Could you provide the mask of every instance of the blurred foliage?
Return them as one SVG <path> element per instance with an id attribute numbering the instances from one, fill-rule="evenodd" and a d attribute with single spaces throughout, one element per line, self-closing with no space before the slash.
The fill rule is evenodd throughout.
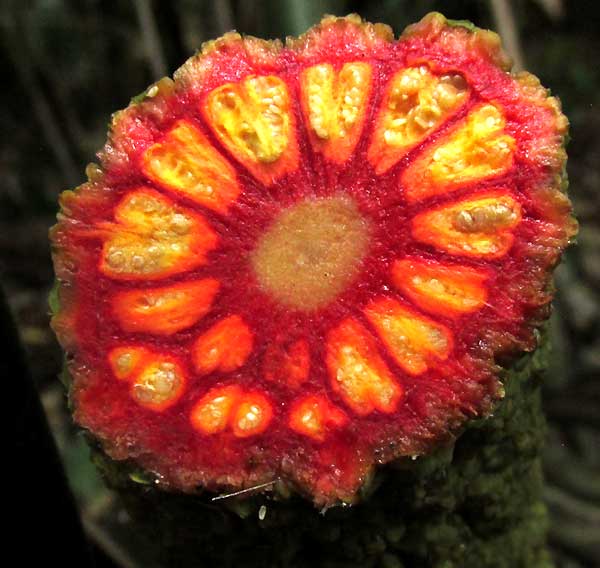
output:
<path id="1" fill-rule="evenodd" d="M 140 92 L 163 71 L 172 72 L 205 41 L 233 28 L 245 33 L 272 38 L 298 34 L 319 20 L 323 13 L 345 14 L 353 11 L 372 21 L 383 21 L 392 26 L 397 33 L 429 11 L 438 10 L 451 18 L 472 20 L 482 27 L 494 27 L 494 18 L 488 2 L 460 0 L 442 2 L 431 0 L 383 0 L 374 2 L 342 0 L 232 0 L 186 0 L 170 1 L 130 0 L 4 0 L 0 21 L 2 36 L 0 62 L 6 87 L 0 94 L 3 112 L 0 116 L 0 125 L 6 142 L 0 160 L 0 169 L 4 173 L 0 204 L 1 215 L 53 211 L 59 190 L 83 182 L 83 164 L 93 160 L 95 151 L 102 145 L 110 113 L 127 105 L 132 94 Z M 544 9 L 545 2 L 522 0 L 514 3 L 514 13 L 528 68 L 562 97 L 568 114 L 578 115 L 578 107 L 598 101 L 600 77 L 597 28 L 600 12 L 597 2 L 564 2 L 562 17 L 553 20 Z"/>
<path id="2" fill-rule="evenodd" d="M 91 466 L 87 449 L 67 418 L 61 387 L 56 379 L 62 356 L 48 327 L 46 298 L 53 279 L 46 231 L 53 222 L 59 192 L 84 181 L 84 168 L 104 142 L 109 116 L 164 73 L 171 73 L 204 42 L 234 28 L 241 32 L 267 38 L 297 35 L 319 20 L 323 12 L 341 15 L 356 11 L 367 20 L 389 23 L 396 33 L 434 9 L 453 19 L 468 19 L 483 27 L 507 30 L 515 35 L 525 68 L 539 76 L 543 84 L 560 96 L 572 126 L 569 153 L 570 191 L 581 225 L 578 247 L 571 248 L 557 274 L 558 291 L 553 326 L 555 349 L 545 388 L 545 403 L 550 424 L 546 455 L 547 499 L 553 518 L 551 541 L 559 566 L 572 568 L 600 566 L 600 305 L 600 64 L 600 3 L 596 0 L 495 0 L 377 0 L 2 0 L 0 7 L 0 69 L 2 73 L 0 128 L 2 135 L 0 158 L 0 275 L 3 280 L 71 478 L 73 488 L 83 504 L 87 528 L 128 566 L 123 550 L 135 537 L 126 531 L 127 519 L 103 488 Z M 511 7 L 512 18 L 499 18 L 497 6 Z"/>

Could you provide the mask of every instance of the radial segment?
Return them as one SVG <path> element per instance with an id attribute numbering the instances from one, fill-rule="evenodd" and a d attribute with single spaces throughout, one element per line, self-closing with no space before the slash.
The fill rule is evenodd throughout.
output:
<path id="1" fill-rule="evenodd" d="M 224 146 L 261 181 L 268 184 L 281 175 L 295 170 L 297 166 L 296 136 L 289 92 L 286 83 L 273 74 L 264 76 L 249 76 L 240 82 L 225 84 L 209 94 L 202 108 L 207 121 Z"/>
<path id="2" fill-rule="evenodd" d="M 462 75 L 455 73 L 447 73 L 439 76 L 432 74 L 426 65 L 404 69 L 395 73 L 389 83 L 378 116 L 368 155 L 369 160 L 380 175 L 393 166 L 412 148 L 427 138 L 434 130 L 440 126 L 468 100 L 469 94 L 468 86 Z"/>
<path id="3" fill-rule="evenodd" d="M 211 144 L 207 137 L 188 121 L 181 120 L 171 129 L 161 141 L 157 142 L 145 151 L 142 161 L 142 169 L 150 179 L 207 207 L 224 214 L 241 193 L 234 169 Z"/>
<path id="4" fill-rule="evenodd" d="M 367 62 L 350 62 L 344 64 L 337 70 L 330 64 L 315 65 L 304 70 L 301 80 L 303 108 L 307 124 L 311 133 L 311 142 L 318 151 L 323 152 L 328 159 L 342 164 L 351 156 L 361 135 L 371 91 L 372 69 Z"/>
<path id="5" fill-rule="evenodd" d="M 470 111 L 464 122 L 444 137 L 410 165 L 403 174 L 401 179 L 406 191 L 406 196 L 409 201 L 417 201 L 435 195 L 454 190 L 466 183 L 484 180 L 504 173 L 512 167 L 515 144 L 515 139 L 505 132 L 506 121 L 501 110 L 492 104 L 483 104 Z"/>

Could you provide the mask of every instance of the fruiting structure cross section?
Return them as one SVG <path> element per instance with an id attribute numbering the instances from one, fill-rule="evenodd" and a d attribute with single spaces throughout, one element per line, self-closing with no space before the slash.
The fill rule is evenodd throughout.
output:
<path id="1" fill-rule="evenodd" d="M 278 479 L 307 493 L 319 504 L 352 499 L 376 463 L 423 453 L 454 434 L 467 417 L 485 415 L 503 392 L 497 376 L 496 358 L 535 347 L 534 328 L 547 314 L 551 271 L 574 229 L 569 204 L 561 189 L 565 121 L 557 104 L 530 74 L 511 75 L 495 34 L 448 24 L 440 15 L 430 15 L 395 41 L 387 27 L 350 18 L 328 18 L 304 35 L 283 45 L 229 34 L 205 47 L 176 73 L 174 82 L 165 78 L 113 120 L 109 141 L 101 153 L 102 167 L 90 167 L 88 183 L 62 196 L 58 225 L 52 230 L 61 304 L 52 322 L 71 358 L 72 396 L 77 421 L 91 431 L 114 459 L 130 459 L 166 486 L 192 492 L 196 488 L 235 490 Z"/>

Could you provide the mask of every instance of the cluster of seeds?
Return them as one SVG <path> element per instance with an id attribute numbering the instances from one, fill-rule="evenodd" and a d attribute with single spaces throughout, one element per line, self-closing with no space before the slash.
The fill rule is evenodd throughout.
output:
<path id="1" fill-rule="evenodd" d="M 149 366 L 138 376 L 134 382 L 132 391 L 133 397 L 143 405 L 162 408 L 165 403 L 173 400 L 182 383 L 181 375 L 177 370 L 175 364 L 170 362 L 161 362 Z"/>
<path id="2" fill-rule="evenodd" d="M 321 139 L 340 138 L 346 137 L 357 122 L 364 109 L 372 74 L 371 68 L 367 63 L 344 63 L 341 69 L 337 72 L 331 64 L 325 64 L 313 66 L 304 71 L 303 78 L 308 110 L 308 121 L 316 136 Z"/>
<path id="3" fill-rule="evenodd" d="M 206 111 L 222 141 L 236 152 L 243 151 L 250 160 L 266 163 L 271 163 L 280 158 L 288 144 L 290 126 L 288 113 L 289 101 L 287 87 L 282 80 L 274 76 L 261 76 L 259 77 L 249 77 L 239 84 L 227 84 L 217 89 L 209 96 Z"/>
<path id="4" fill-rule="evenodd" d="M 432 163 L 429 169 L 434 180 L 440 183 L 453 182 L 458 179 L 461 183 L 497 174 L 506 169 L 510 162 L 514 147 L 514 138 L 504 133 L 505 121 L 501 112 L 498 108 L 492 105 L 484 105 L 470 114 L 465 124 L 454 140 L 435 150 L 432 155 Z"/>
<path id="5" fill-rule="evenodd" d="M 309 111 L 308 116 L 309 123 L 318 138 L 327 139 L 331 136 L 330 113 L 330 106 L 333 98 L 332 87 L 334 71 L 333 67 L 327 64 L 313 66 L 304 72 L 305 76 L 307 99 Z"/>
<path id="6" fill-rule="evenodd" d="M 466 83 L 461 75 L 455 74 L 433 75 L 427 66 L 422 65 L 397 72 L 390 81 L 386 97 L 376 120 L 377 137 L 373 140 L 369 153 L 369 159 L 380 174 L 391 167 L 412 147 L 420 142 L 463 104 L 468 99 L 469 91 Z"/>
<path id="7" fill-rule="evenodd" d="M 128 279 L 142 278 L 146 279 L 159 278 L 204 264 L 206 253 L 215 247 L 217 240 L 216 235 L 202 218 L 177 206 L 170 200 L 152 190 L 143 188 L 127 194 L 116 209 L 115 216 L 116 223 L 107 223 L 102 227 L 109 235 L 104 245 L 101 266 L 104 272 L 113 277 Z"/>
<path id="8" fill-rule="evenodd" d="M 421 308 L 426 311 L 434 314 L 454 317 L 477 310 L 483 306 L 487 297 L 487 292 L 484 284 L 487 277 L 485 272 L 471 267 L 453 264 L 449 265 L 437 262 L 427 262 L 414 258 L 407 258 L 395 262 L 392 268 L 392 277 L 395 286 Z"/>
<path id="9" fill-rule="evenodd" d="M 514 208 L 508 204 L 496 202 L 461 210 L 457 213 L 453 221 L 453 226 L 458 230 L 465 233 L 484 232 L 490 232 L 511 227 L 517 219 L 518 215 Z"/>
<path id="10" fill-rule="evenodd" d="M 408 373 L 418 375 L 424 373 L 435 360 L 445 360 L 448 356 L 451 343 L 450 333 L 443 326 L 419 316 L 405 307 L 397 301 L 389 298 L 384 298 L 376 301 L 367 307 L 366 314 L 399 365 Z M 430 291 L 435 292 L 431 287 Z"/>
<path id="11" fill-rule="evenodd" d="M 401 71 L 392 80 L 389 94 L 385 105 L 388 111 L 385 115 L 386 128 L 383 135 L 384 141 L 391 146 L 408 146 L 419 140 L 441 121 L 444 114 L 456 107 L 467 95 L 467 85 L 460 75 L 443 75 L 438 78 L 432 75 L 426 65 Z"/>
<path id="12" fill-rule="evenodd" d="M 224 387 L 218 387 L 209 391 L 194 407 L 191 414 L 191 423 L 198 432 L 209 435 L 221 432 L 229 428 L 236 437 L 243 438 L 256 435 L 265 431 L 271 420 L 273 413 L 272 405 L 266 396 L 261 393 L 252 391 L 245 391 L 236 385 L 232 385 Z"/>
<path id="13" fill-rule="evenodd" d="M 130 386 L 129 390 L 133 400 L 145 408 L 157 412 L 161 412 L 176 403 L 183 393 L 186 376 L 181 365 L 171 356 L 156 352 L 150 349 L 134 345 L 115 348 L 109 352 L 108 357 L 111 367 L 117 379 L 128 382 Z"/>

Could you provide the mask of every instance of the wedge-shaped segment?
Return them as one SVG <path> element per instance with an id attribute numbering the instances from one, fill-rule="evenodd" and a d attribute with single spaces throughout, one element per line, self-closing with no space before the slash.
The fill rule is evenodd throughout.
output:
<path id="1" fill-rule="evenodd" d="M 181 366 L 169 356 L 156 356 L 153 361 L 149 362 L 134 379 L 131 386 L 131 395 L 137 403 L 152 410 L 161 411 L 175 404 L 183 393 L 186 377 Z"/>
<path id="2" fill-rule="evenodd" d="M 244 438 L 259 434 L 266 430 L 273 417 L 273 410 L 271 402 L 265 395 L 257 391 L 246 391 L 236 385 L 213 388 L 200 399 L 194 406 L 190 415 L 190 421 L 193 427 L 200 433 L 209 435 L 224 431 L 229 428 L 236 437 Z"/>
<path id="3" fill-rule="evenodd" d="M 143 347 L 135 345 L 128 345 L 115 348 L 110 351 L 108 357 L 111 368 L 116 378 L 122 380 L 126 380 L 139 373 L 144 361 L 148 359 L 151 355 L 150 351 Z"/>
<path id="4" fill-rule="evenodd" d="M 239 403 L 232 413 L 231 422 L 231 427 L 235 437 L 244 438 L 256 435 L 265 431 L 272 418 L 273 414 L 272 406 L 266 396 L 261 393 L 255 391 L 253 392 L 247 392 L 242 395 Z"/>
<path id="5" fill-rule="evenodd" d="M 246 361 L 252 349 L 253 341 L 253 335 L 250 329 L 240 316 L 232 315 L 220 321 L 214 325 L 197 339 L 192 348 L 192 356 L 195 368 L 198 373 L 207 374 L 217 370 L 224 372 L 230 372 L 242 366 Z"/>
<path id="6" fill-rule="evenodd" d="M 471 111 L 465 122 L 453 130 L 416 160 L 406 169 L 401 178 L 408 201 L 413 202 L 435 195 L 455 190 L 466 183 L 487 179 L 500 175 L 512 167 L 516 140 L 505 132 L 506 121 L 500 109 L 491 104 L 483 104 Z"/>
<path id="7" fill-rule="evenodd" d="M 262 182 L 268 185 L 281 175 L 294 171 L 298 163 L 298 157 L 295 127 L 287 84 L 281 79 L 274 75 L 260 76 L 251 75 L 238 83 L 228 83 L 212 91 L 205 100 L 202 111 L 207 121 L 223 145 Z"/>
<path id="8" fill-rule="evenodd" d="M 190 270 L 206 263 L 208 253 L 217 246 L 217 237 L 206 221 L 199 215 L 177 205 L 172 201 L 154 190 L 146 188 L 139 188 L 127 194 L 115 208 L 115 223 L 102 223 L 98 230 L 105 240 L 100 259 L 100 270 L 110 278 L 129 280 L 145 280 L 162 278 Z"/>
<path id="9" fill-rule="evenodd" d="M 469 267 L 415 258 L 405 258 L 394 262 L 392 269 L 392 280 L 395 286 L 406 295 L 422 309 L 435 314 L 451 317 L 455 317 L 478 310 L 485 304 L 487 297 L 487 291 L 484 283 L 488 276 L 487 272 Z"/>
<path id="10" fill-rule="evenodd" d="M 151 180 L 167 188 L 220 213 L 226 213 L 228 208 L 237 198 L 240 192 L 234 169 L 231 165 L 212 145 L 205 135 L 189 121 L 180 120 L 163 138 L 145 151 L 142 158 L 142 169 Z"/>
<path id="11" fill-rule="evenodd" d="M 510 194 L 499 191 L 468 198 L 423 212 L 413 218 L 411 231 L 415 239 L 455 255 L 491 258 L 497 258 L 506 254 L 512 245 L 514 239 L 513 230 L 521 220 L 522 214 L 520 205 Z"/>
<path id="12" fill-rule="evenodd" d="M 371 91 L 372 67 L 366 62 L 350 62 L 345 64 L 337 71 L 332 64 L 326 63 L 312 66 L 304 70 L 301 75 L 302 105 L 312 144 L 316 150 L 321 152 L 331 161 L 343 163 L 350 157 L 361 135 L 367 106 Z"/>
<path id="13" fill-rule="evenodd" d="M 381 298 L 371 303 L 365 310 L 366 315 L 397 362 L 405 371 L 413 375 L 423 374 L 435 362 L 445 360 L 448 356 L 452 347 L 452 337 L 450 331 L 441 325 L 412 311 L 396 300 L 389 298 Z"/>
<path id="14" fill-rule="evenodd" d="M 195 404 L 190 416 L 190 420 L 194 428 L 199 431 L 206 434 L 212 434 L 223 431 L 227 428 L 233 408 L 238 404 L 242 391 L 240 387 L 236 385 L 229 385 L 229 386 L 213 388 Z"/>
<path id="15" fill-rule="evenodd" d="M 323 441 L 328 431 L 334 428 L 344 426 L 348 421 L 347 416 L 324 396 L 320 395 L 310 395 L 301 398 L 295 401 L 290 411 L 289 422 L 289 427 L 293 430 L 299 433 L 312 438 L 318 441 Z"/>
<path id="16" fill-rule="evenodd" d="M 137 345 L 125 345 L 112 349 L 107 356 L 111 367 L 117 379 L 129 381 L 130 385 L 130 395 L 135 402 L 151 410 L 160 411 L 167 409 L 176 403 L 183 394 L 187 377 L 180 362 L 171 355 L 156 352 L 151 349 Z"/>
<path id="17" fill-rule="evenodd" d="M 392 76 L 384 96 L 376 121 L 371 143 L 368 152 L 368 159 L 379 175 L 393 166 L 411 149 L 424 140 L 432 132 L 441 125 L 467 101 L 469 94 L 469 89 L 463 77 L 456 73 L 434 75 L 426 65 L 401 70 Z"/>
<path id="18" fill-rule="evenodd" d="M 129 332 L 144 332 L 162 335 L 170 335 L 193 325 L 203 317 L 210 309 L 215 296 L 219 288 L 218 280 L 210 278 L 201 280 L 160 287 L 123 291 L 116 293 L 112 300 L 112 310 L 122 329 Z"/>
<path id="19" fill-rule="evenodd" d="M 308 344 L 306 340 L 301 339 L 290 343 L 284 342 L 274 342 L 268 345 L 263 360 L 263 374 L 266 379 L 281 385 L 286 385 L 290 388 L 296 390 L 308 379 L 310 368 L 310 352 Z"/>
<path id="20" fill-rule="evenodd" d="M 344 320 L 327 335 L 326 364 L 329 372 L 331 384 L 334 390 L 339 393 L 347 405 L 358 415 L 366 415 L 376 411 L 389 413 L 394 411 L 403 395 L 403 390 L 394 378 L 378 352 L 374 339 L 361 324 L 352 318 Z"/>

